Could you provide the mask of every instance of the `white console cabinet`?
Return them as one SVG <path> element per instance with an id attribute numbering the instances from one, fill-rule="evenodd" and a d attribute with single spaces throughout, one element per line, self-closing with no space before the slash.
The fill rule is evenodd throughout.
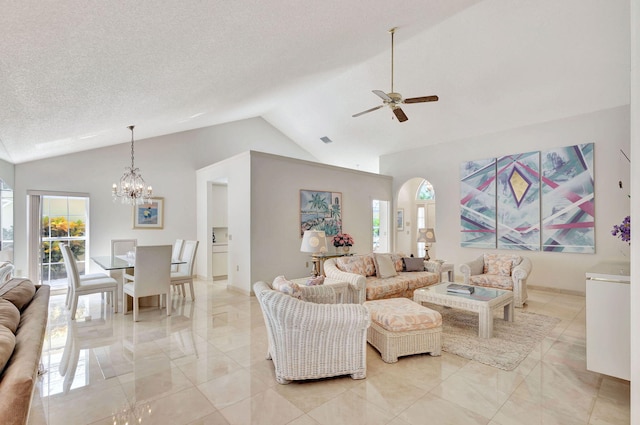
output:
<path id="1" fill-rule="evenodd" d="M 621 261 L 600 262 L 586 273 L 586 319 L 587 369 L 596 372 L 623 379 L 630 380 L 630 263 Z"/>

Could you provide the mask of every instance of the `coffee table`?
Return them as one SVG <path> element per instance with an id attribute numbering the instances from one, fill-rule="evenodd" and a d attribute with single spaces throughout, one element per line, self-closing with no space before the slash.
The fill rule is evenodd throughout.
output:
<path id="1" fill-rule="evenodd" d="M 505 321 L 513 321 L 514 315 L 514 299 L 512 291 L 474 286 L 474 293 L 469 295 L 447 292 L 447 286 L 452 282 L 446 282 L 415 290 L 413 300 L 418 303 L 430 303 L 442 306 L 455 308 L 471 312 L 478 313 L 479 319 L 478 337 L 483 338 L 491 338 L 493 330 L 493 312 L 503 307 L 503 317 Z"/>

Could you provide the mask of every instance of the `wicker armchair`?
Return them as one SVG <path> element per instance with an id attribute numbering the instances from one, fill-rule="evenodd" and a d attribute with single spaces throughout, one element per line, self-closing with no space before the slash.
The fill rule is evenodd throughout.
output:
<path id="1" fill-rule="evenodd" d="M 321 286 L 305 289 L 305 295 L 326 303 L 321 304 L 300 300 L 272 289 L 267 283 L 259 281 L 254 284 L 254 291 L 262 309 L 267 330 L 269 347 L 267 357 L 274 361 L 276 381 L 281 384 L 286 384 L 293 380 L 315 379 L 349 374 L 354 379 L 364 379 L 366 375 L 366 359 L 367 329 L 370 323 L 370 317 L 366 308 L 359 304 L 329 304 L 336 299 L 333 288 Z"/>
<path id="2" fill-rule="evenodd" d="M 527 257 L 523 257 L 507 254 L 484 254 L 472 261 L 460 265 L 460 270 L 464 277 L 464 283 L 467 284 L 514 291 L 514 307 L 522 308 L 528 297 L 527 290 L 527 277 L 531 273 L 532 265 L 531 261 Z M 495 273 L 487 270 L 486 263 L 491 260 L 503 262 L 502 264 L 510 263 L 509 273 L 504 272 L 503 274 Z"/>

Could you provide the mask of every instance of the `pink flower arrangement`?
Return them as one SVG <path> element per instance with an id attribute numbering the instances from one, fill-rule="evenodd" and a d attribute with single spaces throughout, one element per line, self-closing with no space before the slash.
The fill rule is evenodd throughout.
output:
<path id="1" fill-rule="evenodd" d="M 334 247 L 338 247 L 345 246 L 349 247 L 353 245 L 354 244 L 354 240 L 351 235 L 350 235 L 346 233 L 339 233 L 333 237 L 333 243 Z"/>

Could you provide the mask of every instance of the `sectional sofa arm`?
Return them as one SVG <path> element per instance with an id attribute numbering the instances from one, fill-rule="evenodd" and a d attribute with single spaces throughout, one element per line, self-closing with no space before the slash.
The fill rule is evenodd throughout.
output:
<path id="1" fill-rule="evenodd" d="M 424 260 L 425 270 L 430 272 L 435 273 L 439 276 L 441 275 L 442 262 L 432 261 L 428 261 Z"/>
<path id="2" fill-rule="evenodd" d="M 464 283 L 468 285 L 470 276 L 474 275 L 478 275 L 483 273 L 484 263 L 483 255 L 474 260 L 466 263 L 461 264 L 459 268 L 464 277 Z"/>
<path id="3" fill-rule="evenodd" d="M 518 281 L 525 281 L 530 273 L 532 268 L 532 264 L 530 259 L 526 257 L 523 257 L 521 262 L 517 266 L 512 269 L 512 278 L 515 284 Z"/>

